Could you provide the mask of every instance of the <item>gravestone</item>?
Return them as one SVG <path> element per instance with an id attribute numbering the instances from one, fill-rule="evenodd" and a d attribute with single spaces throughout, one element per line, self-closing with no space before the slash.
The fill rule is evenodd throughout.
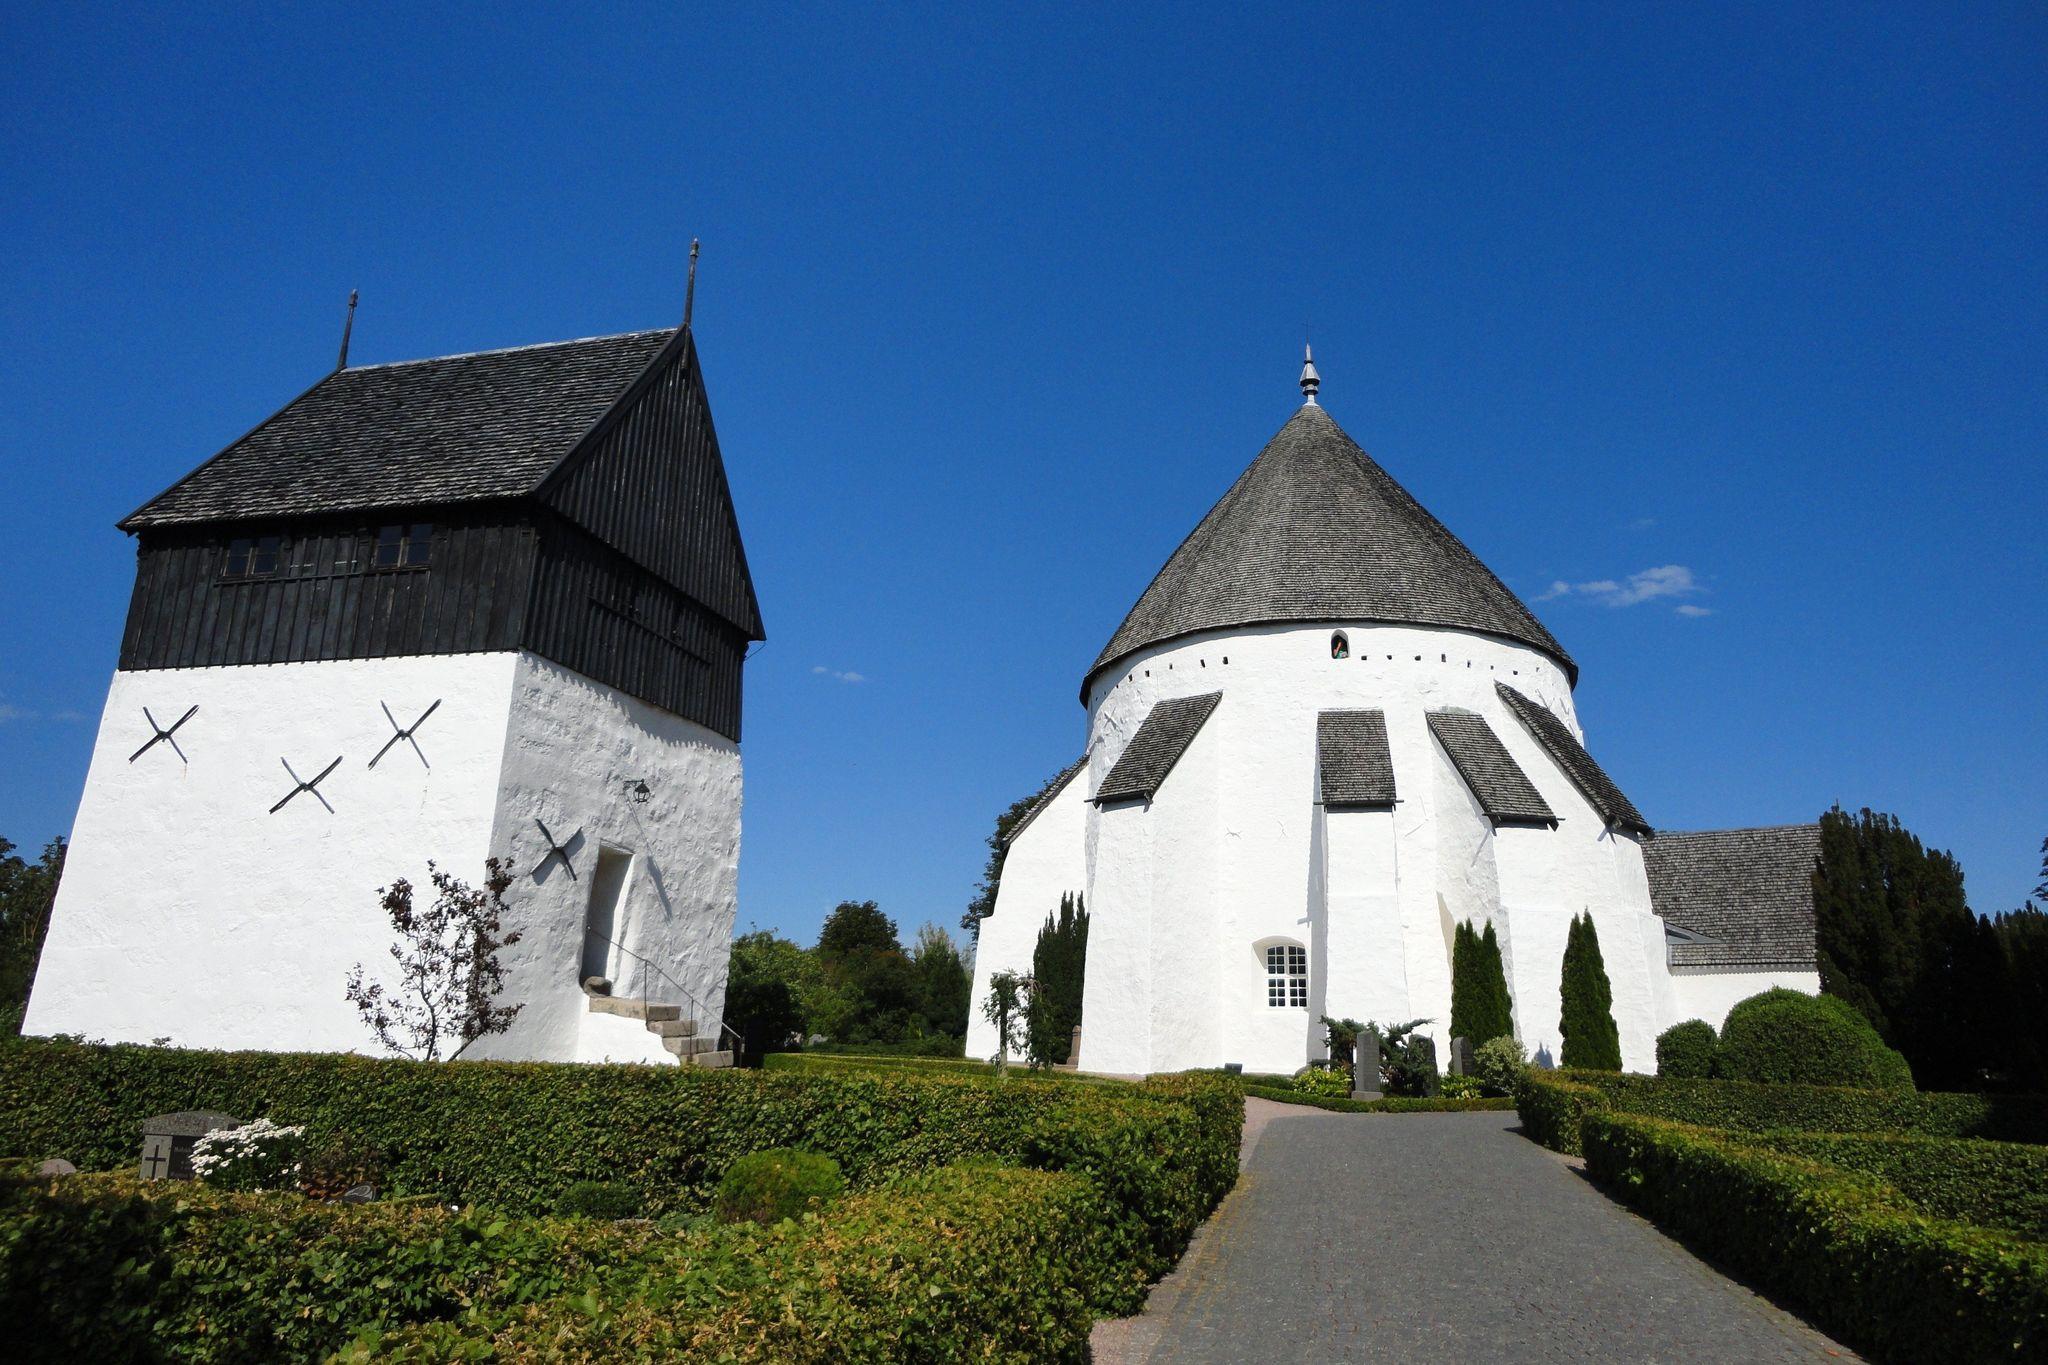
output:
<path id="1" fill-rule="evenodd" d="M 1077 1070 L 1079 1061 L 1082 1030 L 1079 1024 L 1072 1027 L 1070 1042 L 1070 1048 L 1068 1060 L 1060 1065 L 1065 1069 Z"/>
<path id="2" fill-rule="evenodd" d="M 1454 1037 L 1450 1043 L 1449 1069 L 1452 1075 L 1469 1076 L 1474 1074 L 1474 1051 L 1471 1041 L 1464 1037 Z"/>
<path id="3" fill-rule="evenodd" d="M 74 1164 L 64 1159 L 50 1159 L 39 1164 L 36 1173 L 40 1177 L 60 1177 L 77 1173 Z"/>
<path id="4" fill-rule="evenodd" d="M 340 1202 L 353 1205 L 362 1204 L 374 1201 L 378 1195 L 374 1184 L 366 1182 L 351 1187 L 340 1196 Z"/>
<path id="5" fill-rule="evenodd" d="M 144 1133 L 139 1174 L 146 1180 L 164 1179 L 189 1180 L 196 1178 L 191 1158 L 196 1140 L 212 1131 L 243 1126 L 243 1120 L 224 1114 L 207 1111 L 181 1111 L 145 1120 L 141 1126 Z"/>

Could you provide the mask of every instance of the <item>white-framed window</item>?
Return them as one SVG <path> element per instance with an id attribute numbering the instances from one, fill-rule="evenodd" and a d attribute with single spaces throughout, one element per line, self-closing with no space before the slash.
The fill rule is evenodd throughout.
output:
<path id="1" fill-rule="evenodd" d="M 1309 989 L 1306 950 L 1302 945 L 1282 942 L 1269 945 L 1264 949 L 1267 986 L 1267 1004 L 1273 1008 L 1307 1008 L 1309 1001 Z"/>

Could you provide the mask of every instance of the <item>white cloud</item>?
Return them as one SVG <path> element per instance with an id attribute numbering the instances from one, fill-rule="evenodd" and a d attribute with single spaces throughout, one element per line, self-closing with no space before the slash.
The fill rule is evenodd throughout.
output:
<path id="1" fill-rule="evenodd" d="M 38 718 L 35 712 L 4 702 L 0 702 L 0 723 L 21 720 L 34 720 Z"/>
<path id="2" fill-rule="evenodd" d="M 1630 575 L 1624 580 L 1603 579 L 1572 584 L 1558 579 L 1536 600 L 1545 601 L 1572 595 L 1584 597 L 1610 607 L 1625 607 L 1659 599 L 1695 596 L 1706 591 L 1688 567 L 1676 564 L 1651 567 Z M 1688 614 L 1705 614 L 1702 610 Z"/>
<path id="3" fill-rule="evenodd" d="M 1631 529 L 1640 530 L 1645 530 L 1653 528 L 1657 525 L 1657 518 L 1650 516 L 1642 516 L 1634 519 L 1630 522 Z"/>
<path id="4" fill-rule="evenodd" d="M 1686 617 L 1694 618 L 1708 616 L 1714 614 L 1713 609 L 1688 603 L 1678 605 L 1675 609 L 1676 614 Z"/>
<path id="5" fill-rule="evenodd" d="M 860 684 L 868 680 L 864 675 L 858 672 L 833 669 L 822 665 L 815 665 L 812 670 L 813 674 L 827 677 L 840 682 L 850 684 Z"/>

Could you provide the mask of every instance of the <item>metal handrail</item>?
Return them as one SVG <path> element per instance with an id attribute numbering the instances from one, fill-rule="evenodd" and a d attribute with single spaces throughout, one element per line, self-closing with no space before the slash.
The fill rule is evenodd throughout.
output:
<path id="1" fill-rule="evenodd" d="M 658 964 L 600 931 L 586 925 L 586 932 L 592 934 L 618 950 L 632 957 L 646 968 L 651 968 L 686 998 L 694 1012 L 692 1018 L 709 1015 L 708 1009 L 685 987 Z M 744 1038 L 720 1017 L 717 1022 L 722 1033 L 729 1036 L 737 1046 L 735 1050 L 744 1050 Z"/>

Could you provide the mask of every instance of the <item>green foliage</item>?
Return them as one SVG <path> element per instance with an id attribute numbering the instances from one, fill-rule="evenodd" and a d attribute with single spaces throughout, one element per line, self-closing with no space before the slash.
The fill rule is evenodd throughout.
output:
<path id="1" fill-rule="evenodd" d="M 1713 1075 L 1719 1041 L 1713 1026 L 1695 1018 L 1675 1025 L 1661 1033 L 1656 1042 L 1657 1075 L 1673 1079 L 1701 1079 Z"/>
<path id="2" fill-rule="evenodd" d="M 1564 955 L 1561 984 L 1562 1007 L 1560 1029 L 1563 1040 L 1560 1059 L 1564 1066 L 1616 1071 L 1621 1069 L 1619 1034 L 1612 1013 L 1612 991 L 1589 910 L 1572 919 Z"/>
<path id="3" fill-rule="evenodd" d="M 1041 1068 L 1065 1063 L 1071 1055 L 1072 1029 L 1081 1023 L 1086 952 L 1089 918 L 1081 897 L 1071 893 L 1063 896 L 1057 912 L 1049 914 L 1035 945 L 1031 977 L 1033 986 L 1025 1003 L 1027 1051 L 1034 1066 Z"/>
<path id="4" fill-rule="evenodd" d="M 1500 1111 L 1514 1108 L 1514 1100 L 1505 1098 L 1386 1097 L 1376 1100 L 1356 1100 L 1346 1097 L 1309 1095 L 1287 1086 L 1246 1084 L 1245 1096 L 1336 1112 L 1367 1113 L 1394 1113 Z"/>
<path id="5" fill-rule="evenodd" d="M 0 838 L 0 1038 L 18 1034 L 38 962 L 66 852 L 65 842 L 59 837 L 47 843 L 38 862 L 30 863 L 15 855 L 13 843 Z"/>
<path id="6" fill-rule="evenodd" d="M 982 877 L 961 921 L 961 926 L 973 939 L 978 940 L 980 922 L 994 912 L 999 890 L 1001 874 L 1011 836 L 1026 815 L 1068 775 L 1071 769 L 1064 769 L 1050 778 L 1031 794 L 1015 801 L 999 815 L 986 842 L 989 850 Z"/>
<path id="7" fill-rule="evenodd" d="M 915 968 L 898 941 L 895 923 L 883 914 L 874 901 L 846 901 L 837 906 L 823 924 L 815 954 L 824 980 L 807 1026 L 834 1039 L 845 1042 L 898 1041 L 913 1033 L 913 1020 L 921 1020 L 919 983 Z"/>
<path id="8" fill-rule="evenodd" d="M 927 923 L 920 928 L 911 955 L 923 1039 L 933 1041 L 964 1042 L 971 999 L 971 976 L 969 967 L 951 937 L 936 924 Z M 959 1055 L 957 1045 L 951 1055 Z"/>
<path id="9" fill-rule="evenodd" d="M 964 1039 L 924 1035 L 892 1043 L 843 1043 L 823 1042 L 806 1046 L 802 1051 L 809 1056 L 846 1056 L 920 1058 L 940 1060 L 964 1058 Z"/>
<path id="10" fill-rule="evenodd" d="M 998 1073 L 992 1063 L 958 1057 L 930 1057 L 900 1053 L 868 1053 L 815 1049 L 800 1053 L 775 1054 L 764 1061 L 765 1069 L 825 1074 L 893 1073 L 993 1077 Z M 1010 1074 L 1030 1082 L 1124 1085 L 1128 1082 L 1064 1069 L 1043 1069 Z"/>
<path id="11" fill-rule="evenodd" d="M 1473 1060 L 1475 1072 L 1482 1085 L 1482 1093 L 1490 1097 L 1505 1098 L 1513 1096 L 1516 1084 L 1527 1065 L 1526 1051 L 1520 1041 L 1511 1036 L 1499 1036 L 1480 1044 L 1474 1051 Z"/>
<path id="12" fill-rule="evenodd" d="M 1024 1006 L 1032 984 L 1029 978 L 1010 971 L 995 972 L 990 979 L 989 995 L 983 1004 L 984 1018 L 996 1027 L 998 1050 L 994 1061 L 1000 1074 L 1007 1067 L 1008 1054 L 1024 1043 Z"/>
<path id="13" fill-rule="evenodd" d="M 720 1182 L 713 1201 L 713 1217 L 720 1223 L 749 1221 L 765 1225 L 811 1213 L 843 1192 L 845 1182 L 837 1162 L 827 1156 L 794 1148 L 776 1148 L 748 1154 L 731 1164 Z"/>
<path id="14" fill-rule="evenodd" d="M 282 1125 L 260 1118 L 242 1126 L 214 1130 L 197 1139 L 190 1154 L 195 1176 L 217 1189 L 241 1192 L 298 1189 L 306 1143 L 302 1126 Z"/>
<path id="15" fill-rule="evenodd" d="M 1493 925 L 1489 921 L 1482 936 L 1468 921 L 1457 925 L 1453 944 L 1451 1035 L 1469 1040 L 1475 1047 L 1493 1038 L 1513 1035 L 1512 1011 L 1501 951 Z"/>
<path id="16" fill-rule="evenodd" d="M 378 892 L 395 937 L 388 951 L 396 969 L 396 981 L 369 980 L 360 961 L 348 973 L 343 993 L 379 1044 L 394 1055 L 428 1061 L 458 1058 L 476 1039 L 506 1032 L 524 1005 L 495 1003 L 504 990 L 506 969 L 498 953 L 520 942 L 521 933 L 502 929 L 506 910 L 503 895 L 513 882 L 511 871 L 496 857 L 486 857 L 484 884 L 474 888 L 430 861 L 427 865 L 435 899 L 423 906 L 416 903 L 412 884 L 402 877 Z"/>
<path id="17" fill-rule="evenodd" d="M 1588 1173 L 1699 1252 L 1748 1276 L 1812 1316 L 1818 1324 L 1873 1356 L 1897 1360 L 2040 1359 L 2048 1350 L 2048 1246 L 1920 1213 L 1897 1191 L 1863 1174 L 1746 1144 L 1728 1135 L 1630 1115 L 1593 1112 L 1583 1121 Z"/>
<path id="18" fill-rule="evenodd" d="M 1883 1181 L 1918 1210 L 1931 1216 L 2002 1229 L 2039 1242 L 2048 1242 L 2048 1149 L 2033 1145 L 1900 1134 L 1837 1134 L 1770 1132 L 1754 1138 L 1755 1145 L 1860 1172 Z"/>
<path id="19" fill-rule="evenodd" d="M 1321 1022 L 1326 1032 L 1326 1038 L 1330 1059 L 1339 1065 L 1354 1066 L 1356 1059 L 1356 1044 L 1358 1035 L 1368 1027 L 1350 1018 L 1334 1019 L 1329 1016 L 1322 1016 Z"/>
<path id="20" fill-rule="evenodd" d="M 614 1181 L 581 1180 L 569 1185 L 558 1200 L 556 1208 L 561 1215 L 607 1220 L 615 1220 L 637 1217 L 643 1208 L 640 1195 L 631 1185 Z"/>
<path id="21" fill-rule="evenodd" d="M 1784 1084 L 1837 1085 L 1860 1088 L 1912 1088 L 1913 1078 L 1904 1057 L 1886 1046 L 1863 1016 L 1843 999 L 1778 988 L 1739 1001 L 1729 1012 L 1715 1056 L 1715 1075 L 1727 1079 Z"/>
<path id="22" fill-rule="evenodd" d="M 1433 1040 L 1415 1031 L 1428 1019 L 1418 1019 L 1395 1025 L 1370 1025 L 1361 1038 L 1377 1040 L 1385 1091 L 1388 1095 L 1407 1097 L 1434 1097 L 1440 1092 L 1440 1075 L 1437 1067 Z"/>
<path id="23" fill-rule="evenodd" d="M 1311 1096 L 1342 1097 L 1350 1095 L 1352 1088 L 1352 1079 L 1349 1073 L 1338 1067 L 1307 1067 L 1292 1078 L 1291 1087 L 1296 1093 Z"/>
<path id="24" fill-rule="evenodd" d="M 1532 1068 L 1518 1081 L 1515 1100 L 1528 1136 L 1555 1150 L 1578 1153 L 1580 1121 L 1587 1112 L 1604 1109 L 1753 1134 L 1784 1130 L 1844 1133 L 1896 1133 L 2048 1144 L 2048 1101 L 2040 1097 L 1768 1084 L 1720 1080 L 1683 1080 L 1592 1071 L 1562 1072 Z"/>
<path id="25" fill-rule="evenodd" d="M 1476 1099 L 1482 1097 L 1485 1091 L 1485 1087 L 1478 1077 L 1469 1075 L 1445 1074 L 1440 1079 L 1440 1095 L 1446 1099 Z"/>
<path id="26" fill-rule="evenodd" d="M 829 914 L 821 927 L 816 954 L 827 965 L 842 962 L 858 954 L 869 952 L 902 953 L 895 922 L 882 913 L 874 900 L 861 902 L 843 901 Z"/>
<path id="27" fill-rule="evenodd" d="M 815 958 L 801 946 L 765 930 L 756 930 L 734 938 L 729 961 L 725 1020 L 744 1041 L 740 1061 L 757 1066 L 764 1055 L 792 1046 L 804 1032 L 823 983 Z"/>

